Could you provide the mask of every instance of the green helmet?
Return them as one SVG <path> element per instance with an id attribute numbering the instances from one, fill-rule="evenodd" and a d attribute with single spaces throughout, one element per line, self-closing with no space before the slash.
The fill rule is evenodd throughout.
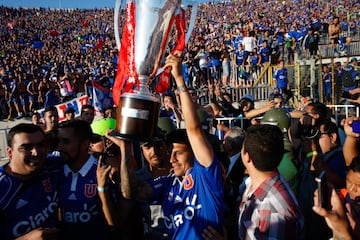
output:
<path id="1" fill-rule="evenodd" d="M 197 109 L 197 114 L 201 123 L 203 124 L 207 124 L 208 123 L 209 115 L 205 110 L 201 109 Z"/>
<path id="2" fill-rule="evenodd" d="M 197 114 L 199 118 L 203 131 L 204 129 L 207 133 L 209 131 L 210 115 L 203 109 L 198 109 L 197 112 Z"/>
<path id="3" fill-rule="evenodd" d="M 111 118 L 101 118 L 103 119 L 99 119 L 92 122 L 91 127 L 92 130 L 94 134 L 97 134 L 101 136 L 105 136 L 105 132 L 106 133 L 108 129 L 115 129 L 116 125 L 116 120 Z"/>
<path id="4" fill-rule="evenodd" d="M 164 133 L 166 135 L 174 131 L 176 128 L 173 121 L 170 118 L 166 117 L 161 117 L 158 119 L 158 123 L 157 125 Z"/>
<path id="5" fill-rule="evenodd" d="M 291 117 L 289 113 L 285 110 L 280 108 L 274 108 L 276 109 L 272 109 L 265 113 L 265 114 L 261 120 L 261 124 L 265 124 L 274 125 L 278 126 L 281 130 L 283 132 L 287 132 L 287 130 L 290 126 L 291 122 Z"/>

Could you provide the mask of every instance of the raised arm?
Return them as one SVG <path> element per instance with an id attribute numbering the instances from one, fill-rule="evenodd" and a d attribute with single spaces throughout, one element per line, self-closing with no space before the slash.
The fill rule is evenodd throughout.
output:
<path id="1" fill-rule="evenodd" d="M 111 135 L 111 130 L 104 135 L 120 148 L 121 156 L 120 168 L 121 190 L 124 198 L 125 198 L 129 199 L 134 197 L 133 194 L 137 187 L 135 174 L 134 171 L 131 161 L 131 155 L 130 150 L 131 148 L 130 143 L 125 141 L 125 140 L 117 138 Z"/>
<path id="2" fill-rule="evenodd" d="M 124 198 L 131 199 L 137 199 L 148 200 L 153 199 L 153 192 L 152 188 L 149 184 L 145 183 L 138 183 L 131 160 L 133 156 L 132 156 L 130 152 L 131 146 L 130 142 L 126 142 L 125 140 L 111 136 L 110 131 L 104 135 L 109 139 L 115 144 L 120 147 L 121 155 L 120 171 L 121 185 L 121 190 Z"/>
<path id="3" fill-rule="evenodd" d="M 270 101 L 268 101 L 263 107 L 255 109 L 249 110 L 251 111 L 244 112 L 245 117 L 248 118 L 252 118 L 257 116 L 270 110 L 274 107 L 274 101 L 272 100 Z"/>
<path id="4" fill-rule="evenodd" d="M 115 227 L 119 225 L 120 219 L 120 214 L 117 210 L 111 195 L 107 190 L 108 186 L 107 186 L 109 175 L 111 169 L 111 165 L 102 165 L 102 156 L 100 156 L 98 162 L 96 174 L 97 178 L 97 184 L 98 184 L 97 188 L 99 197 L 101 201 L 102 209 L 103 212 L 108 225 L 111 227 Z"/>
<path id="5" fill-rule="evenodd" d="M 352 132 L 352 122 L 355 120 L 360 120 L 360 118 L 351 117 L 344 120 L 343 121 L 344 130 L 346 134 L 346 138 L 343 147 L 343 152 L 345 160 L 346 165 L 349 166 L 351 163 L 354 157 L 358 156 L 360 153 L 357 147 L 358 145 L 358 139 L 360 135 L 360 134 Z"/>
<path id="6" fill-rule="evenodd" d="M 173 68 L 171 72 L 175 79 L 181 103 L 182 111 L 186 127 L 187 134 L 193 151 L 200 164 L 206 167 L 210 166 L 213 160 L 213 150 L 211 146 L 207 140 L 205 134 L 202 129 L 200 121 L 197 114 L 197 110 L 195 105 L 191 99 L 186 87 L 184 79 L 182 75 L 182 58 L 177 54 L 175 55 L 171 54 L 167 57 L 165 66 L 169 66 Z"/>

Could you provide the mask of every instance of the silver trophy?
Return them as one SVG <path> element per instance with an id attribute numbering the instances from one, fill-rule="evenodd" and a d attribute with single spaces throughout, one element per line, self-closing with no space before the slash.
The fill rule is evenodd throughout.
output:
<path id="1" fill-rule="evenodd" d="M 125 93 L 121 95 L 120 102 L 117 111 L 116 128 L 119 137 L 133 139 L 144 140 L 150 138 L 153 134 L 157 125 L 160 107 L 160 102 L 158 98 L 150 93 L 148 85 L 156 75 L 162 61 L 166 44 L 169 30 L 173 27 L 171 21 L 176 11 L 180 6 L 182 0 L 134 0 L 135 4 L 135 24 L 136 22 L 134 41 L 134 64 L 138 75 L 139 87 L 134 93 Z M 115 21 L 115 30 L 116 40 L 119 44 L 118 27 Z M 117 14 L 118 10 L 115 7 L 115 19 L 117 19 Z"/>

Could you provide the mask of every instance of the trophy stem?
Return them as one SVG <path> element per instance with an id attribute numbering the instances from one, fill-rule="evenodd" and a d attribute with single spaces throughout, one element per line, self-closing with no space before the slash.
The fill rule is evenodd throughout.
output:
<path id="1" fill-rule="evenodd" d="M 150 92 L 148 84 L 147 85 L 148 79 L 149 77 L 145 75 L 140 75 L 139 78 L 139 88 L 138 90 L 140 94 L 150 94 Z"/>

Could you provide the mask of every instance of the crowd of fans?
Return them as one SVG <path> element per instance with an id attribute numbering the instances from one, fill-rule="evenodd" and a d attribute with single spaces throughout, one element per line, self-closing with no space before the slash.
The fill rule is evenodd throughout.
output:
<path id="1" fill-rule="evenodd" d="M 164 97 L 156 130 L 146 139 L 136 140 L 139 136 L 127 135 L 125 139 L 112 130 L 116 127 L 116 108 L 107 108 L 102 119 L 95 119 L 95 109 L 90 105 L 83 105 L 79 119 L 74 119 L 73 109 L 66 109 L 66 120 L 60 123 L 57 108 L 53 106 L 46 107 L 44 113 L 45 124 L 40 124 L 34 116 L 33 123 L 18 124 L 9 130 L 7 154 L 10 161 L 0 168 L 0 234 L 5 239 L 80 239 L 119 239 L 258 239 L 262 238 L 285 239 L 328 239 L 332 236 L 336 239 L 359 239 L 359 196 L 360 166 L 358 141 L 360 129 L 359 118 L 353 117 L 343 119 L 341 126 L 332 121 L 330 110 L 322 103 L 308 99 L 300 110 L 289 112 L 282 107 L 283 100 L 281 93 L 275 94 L 263 108 L 254 108 L 253 96 L 245 95 L 236 109 L 218 85 L 211 92 L 211 104 L 205 106 L 199 105 L 195 89 L 186 86 L 182 71 L 182 60 L 180 56 L 170 54 L 166 61 L 176 82 L 176 99 L 170 94 Z M 224 113 L 243 115 L 249 120 L 245 123 L 235 123 L 231 126 L 211 120 Z M 360 93 L 360 88 L 355 88 L 349 94 Z M 324 184 L 319 187 L 320 179 Z"/>
<path id="2" fill-rule="evenodd" d="M 32 113 L 32 124 L 18 124 L 9 131 L 6 153 L 10 161 L 0 168 L 0 235 L 5 239 L 170 239 L 330 239 L 359 239 L 359 204 L 360 174 L 358 117 L 343 118 L 342 124 L 334 122 L 326 105 L 314 99 L 304 98 L 296 110 L 283 107 L 291 95 L 283 54 L 290 54 L 286 59 L 292 61 L 291 51 L 301 48 L 300 40 L 290 31 L 303 32 L 303 38 L 314 38 L 312 30 L 325 35 L 336 11 L 335 2 L 303 1 L 280 2 L 256 1 L 226 1 L 228 2 L 200 4 L 195 28 L 184 55 L 170 54 L 166 56 L 165 65 L 170 66 L 174 82 L 171 92 L 163 95 L 157 128 L 148 139 L 135 140 L 140 136 L 124 139 L 110 129 L 116 129 L 117 107 L 105 106 L 102 119 L 95 119 L 95 108 L 90 104 L 82 105 L 79 119 L 75 119 L 74 108 L 64 110 L 65 120 L 60 123 L 56 104 L 83 94 L 91 95 L 92 81 L 110 89 L 113 83 L 117 66 L 117 51 L 113 30 L 113 9 L 81 10 L 17 9 L 1 7 L 2 21 L 0 60 L 0 104 L 1 118 L 20 118 Z M 243 76 L 255 72 L 267 62 L 278 65 L 273 79 L 276 89 L 264 106 L 257 108 L 253 95 L 243 95 L 237 103 L 222 87 L 251 85 L 251 79 Z M 347 89 L 350 103 L 360 104 L 360 89 L 353 85 Z M 198 88 L 207 87 L 209 104 L 201 106 Z M 351 12 L 359 9 L 359 2 L 346 1 L 344 8 Z M 238 122 L 217 122 L 216 117 L 244 117 Z M 231 64 L 238 66 L 240 79 L 230 78 Z M 348 24 L 354 32 L 359 23 L 356 13 Z M 330 184 L 321 186 L 327 191 L 317 191 L 318 185 L 315 176 Z M 39 122 L 40 115 L 35 110 L 44 107 L 44 124 Z M 328 79 L 328 69 L 323 68 L 324 76 L 323 81 Z M 351 60 L 350 67 L 356 68 L 357 58 Z M 311 45 L 308 49 L 313 56 L 315 50 Z M 348 20 L 341 15 L 342 24 Z M 239 51 L 245 51 L 241 59 Z"/>
<path id="3" fill-rule="evenodd" d="M 91 81 L 98 81 L 107 87 L 111 88 L 117 68 L 117 56 L 118 52 L 115 42 L 113 24 L 113 9 L 80 10 L 28 9 L 1 7 L 0 11 L 2 16 L 0 37 L 2 42 L 0 52 L 0 118 L 5 119 L 20 118 L 28 115 L 34 110 L 55 104 L 81 94 L 91 94 Z M 308 1 L 277 1 L 273 2 L 263 1 L 228 1 L 221 3 L 212 3 L 200 4 L 193 32 L 187 47 L 184 60 L 185 72 L 187 84 L 198 88 L 207 84 L 207 80 L 218 80 L 224 85 L 234 87 L 251 85 L 260 68 L 269 62 L 274 64 L 280 59 L 287 59 L 288 63 L 293 63 L 295 51 L 303 48 L 315 55 L 314 48 L 305 41 L 301 44 L 301 39 L 308 39 L 309 29 L 319 35 L 326 36 L 329 24 L 337 13 L 340 18 L 341 28 L 344 32 L 349 28 L 353 35 L 359 27 L 359 3 L 355 1 L 344 1 L 342 7 L 337 7 L 340 2 Z M 352 14 L 348 20 L 346 13 Z"/>

